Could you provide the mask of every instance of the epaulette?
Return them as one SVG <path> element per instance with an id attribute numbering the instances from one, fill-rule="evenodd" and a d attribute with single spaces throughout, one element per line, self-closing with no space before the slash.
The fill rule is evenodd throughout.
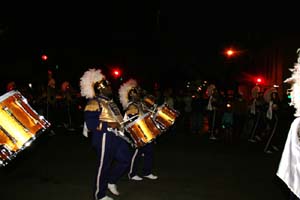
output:
<path id="1" fill-rule="evenodd" d="M 100 111 L 100 109 L 99 102 L 96 100 L 90 100 L 87 104 L 85 108 L 85 111 Z"/>

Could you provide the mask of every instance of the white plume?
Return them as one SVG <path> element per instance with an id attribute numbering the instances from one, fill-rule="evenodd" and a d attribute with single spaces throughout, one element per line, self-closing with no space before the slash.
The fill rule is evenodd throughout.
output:
<path id="1" fill-rule="evenodd" d="M 81 96 L 82 96 L 88 99 L 88 98 L 92 98 L 95 97 L 94 85 L 95 83 L 100 81 L 106 78 L 105 77 L 103 74 L 102 74 L 100 69 L 97 69 L 97 70 L 93 68 L 94 69 L 90 69 L 84 73 L 82 77 L 80 79 L 80 84 Z"/>
<path id="2" fill-rule="evenodd" d="M 289 89 L 290 93 L 291 99 L 290 105 L 293 105 L 296 110 L 294 115 L 298 117 L 299 115 L 300 117 L 300 53 L 298 56 L 297 63 L 295 63 L 294 68 L 289 70 L 292 72 L 292 76 L 284 81 L 285 82 L 287 82 L 291 84 L 291 88 Z M 299 49 L 298 48 L 297 53 L 299 53 Z"/>
<path id="3" fill-rule="evenodd" d="M 122 105 L 123 109 L 126 109 L 128 105 L 129 100 L 128 98 L 128 94 L 131 89 L 137 87 L 137 81 L 133 79 L 129 79 L 129 80 L 121 85 L 119 89 L 119 95 L 120 101 Z"/>

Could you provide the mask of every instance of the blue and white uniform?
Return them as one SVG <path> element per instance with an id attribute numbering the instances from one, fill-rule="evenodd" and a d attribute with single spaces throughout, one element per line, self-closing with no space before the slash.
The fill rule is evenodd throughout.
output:
<path id="1" fill-rule="evenodd" d="M 106 196 L 107 187 L 108 183 L 114 183 L 128 170 L 130 162 L 128 160 L 128 155 L 124 156 L 124 152 L 129 152 L 127 151 L 123 151 L 123 148 L 129 148 L 127 142 L 121 138 L 117 136 L 114 132 L 107 129 L 109 128 L 108 123 L 111 122 L 116 122 L 120 123 L 123 121 L 123 117 L 119 109 L 115 103 L 110 99 L 104 96 L 98 96 L 94 98 L 89 100 L 85 108 L 84 112 L 85 122 L 89 131 L 91 132 L 92 144 L 96 151 L 97 156 L 96 173 L 94 191 L 94 195 L 95 199 L 100 199 Z M 117 163 L 113 165 L 113 161 Z"/>

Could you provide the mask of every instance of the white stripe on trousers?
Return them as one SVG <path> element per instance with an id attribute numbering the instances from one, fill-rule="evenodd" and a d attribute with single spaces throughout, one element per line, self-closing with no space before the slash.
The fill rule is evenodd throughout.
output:
<path id="1" fill-rule="evenodd" d="M 97 183 L 96 187 L 97 187 L 95 194 L 95 199 L 98 199 L 97 194 L 98 196 L 99 188 L 99 183 L 102 170 L 103 164 L 104 155 L 105 151 L 105 150 L 106 134 L 107 133 L 104 133 L 102 139 L 101 152 L 100 163 L 97 175 L 97 181 L 96 185 Z"/>
<path id="2" fill-rule="evenodd" d="M 129 170 L 128 177 L 131 178 L 130 175 L 132 172 L 135 159 L 138 153 L 139 149 L 136 149 L 131 161 L 130 172 Z"/>

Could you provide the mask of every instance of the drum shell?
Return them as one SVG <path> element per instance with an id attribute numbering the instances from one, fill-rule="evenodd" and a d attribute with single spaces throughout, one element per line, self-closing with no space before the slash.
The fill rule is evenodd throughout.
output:
<path id="1" fill-rule="evenodd" d="M 149 108 L 153 107 L 155 104 L 155 98 L 152 96 L 148 96 L 150 95 L 146 96 L 143 98 L 143 103 Z"/>
<path id="2" fill-rule="evenodd" d="M 38 135 L 49 127 L 50 127 L 50 123 L 42 116 L 37 113 L 28 103 L 26 98 L 22 96 L 21 92 L 15 91 L 10 91 L 0 97 L 0 150 L 2 153 L 0 157 L 1 163 L 7 163 L 7 161 L 12 159 L 18 153 L 30 145 L 33 140 L 35 140 Z"/>
<path id="3" fill-rule="evenodd" d="M 152 142 L 161 132 L 159 128 L 155 122 L 154 122 L 150 113 L 148 113 L 138 118 L 126 126 L 125 125 L 125 130 L 129 133 L 132 139 L 133 139 L 136 146 L 136 147 L 140 147 Z"/>
<path id="4" fill-rule="evenodd" d="M 179 115 L 179 112 L 172 108 L 166 104 L 162 104 L 164 105 L 159 106 L 156 111 L 154 117 L 154 121 L 159 124 L 159 126 L 162 130 L 166 130 L 167 129 L 174 124 L 176 119 Z"/>

